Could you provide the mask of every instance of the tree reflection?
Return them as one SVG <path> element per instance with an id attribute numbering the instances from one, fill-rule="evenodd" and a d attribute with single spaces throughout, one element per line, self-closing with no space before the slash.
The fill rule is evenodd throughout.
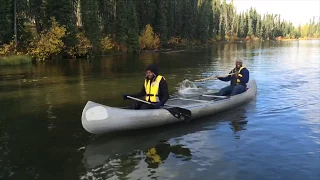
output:
<path id="1" fill-rule="evenodd" d="M 178 158 L 180 154 L 182 157 L 186 157 L 187 159 L 191 159 L 191 152 L 189 148 L 183 147 L 184 146 L 179 144 L 177 145 L 172 145 L 172 146 L 168 143 L 162 143 L 155 145 L 155 146 L 148 149 L 145 154 L 146 154 L 145 162 L 148 164 L 148 168 L 158 168 L 160 164 L 164 163 L 164 159 L 165 161 L 168 157 L 170 153 L 176 154 Z"/>

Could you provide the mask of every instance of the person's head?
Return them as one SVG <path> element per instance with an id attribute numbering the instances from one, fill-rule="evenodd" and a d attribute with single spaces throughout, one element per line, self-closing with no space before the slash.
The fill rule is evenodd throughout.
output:
<path id="1" fill-rule="evenodd" d="M 237 59 L 236 62 L 236 67 L 238 70 L 241 66 L 242 68 L 242 61 L 243 63 L 242 59 Z"/>
<path id="2" fill-rule="evenodd" d="M 156 76 L 158 75 L 158 71 L 156 66 L 154 64 L 150 64 L 152 65 L 147 66 L 146 71 L 146 77 L 151 80 L 152 79 Z"/>

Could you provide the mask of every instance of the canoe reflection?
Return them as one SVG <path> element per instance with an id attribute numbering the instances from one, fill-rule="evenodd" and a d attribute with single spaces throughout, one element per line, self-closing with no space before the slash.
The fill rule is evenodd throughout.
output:
<path id="1" fill-rule="evenodd" d="M 93 177 L 102 179 L 114 177 L 120 178 L 125 178 L 133 174 L 146 173 L 145 171 L 155 172 L 152 170 L 159 169 L 162 165 L 166 164 L 166 160 L 170 159 L 174 160 L 175 158 L 179 161 L 188 161 L 195 157 L 192 152 L 188 147 L 188 143 L 183 143 L 179 142 L 175 143 L 170 141 L 177 138 L 186 139 L 185 135 L 194 134 L 204 131 L 213 131 L 219 123 L 223 125 L 227 122 L 236 139 L 240 138 L 242 130 L 245 130 L 247 122 L 247 110 L 251 108 L 255 108 L 255 106 L 245 105 L 231 111 L 228 111 L 204 118 L 200 121 L 196 121 L 184 124 L 176 124 L 161 127 L 142 130 L 124 132 L 124 133 L 105 136 L 100 136 L 95 138 L 85 146 L 83 153 L 83 157 L 82 161 L 83 165 L 86 170 L 86 174 L 82 174 L 82 179 L 89 179 Z"/>

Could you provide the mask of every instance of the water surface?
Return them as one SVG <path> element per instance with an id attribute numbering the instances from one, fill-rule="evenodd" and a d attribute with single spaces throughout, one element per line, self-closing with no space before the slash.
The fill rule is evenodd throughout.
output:
<path id="1" fill-rule="evenodd" d="M 312 180 L 320 179 L 320 90 L 320 40 L 304 41 L 227 44 L 214 45 L 205 49 L 197 49 L 174 53 L 147 53 L 133 56 L 127 55 L 109 56 L 93 60 L 76 60 L 26 66 L 4 66 L 0 68 L 0 104 L 1 110 L 0 129 L 0 179 L 156 179 L 269 179 Z M 181 81 L 187 79 L 192 81 L 213 74 L 226 74 L 232 69 L 236 57 L 242 57 L 250 73 L 250 79 L 256 79 L 258 90 L 256 99 L 235 109 L 189 123 L 182 123 L 168 126 L 98 137 L 87 132 L 81 126 L 81 113 L 85 104 L 89 100 L 112 106 L 127 106 L 131 101 L 122 100 L 122 94 L 138 92 L 142 86 L 145 66 L 151 63 L 157 63 L 161 74 L 165 76 L 168 82 L 171 94 L 178 94 Z M 199 85 L 213 91 L 229 84 L 224 82 L 213 80 Z"/>

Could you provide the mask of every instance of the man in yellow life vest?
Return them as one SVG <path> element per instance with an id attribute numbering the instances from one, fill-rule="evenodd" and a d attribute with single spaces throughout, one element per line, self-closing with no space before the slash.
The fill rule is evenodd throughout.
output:
<path id="1" fill-rule="evenodd" d="M 248 83 L 249 79 L 249 72 L 246 67 L 242 66 L 242 61 L 241 59 L 237 59 L 236 62 L 236 67 L 232 70 L 228 73 L 230 74 L 232 74 L 225 77 L 222 77 L 216 76 L 217 79 L 224 81 L 231 81 L 230 85 L 221 89 L 218 94 L 221 96 L 225 96 L 229 95 L 231 96 L 235 95 L 240 94 L 246 91 L 246 87 L 247 87 L 246 83 Z"/>
<path id="2" fill-rule="evenodd" d="M 128 95 L 123 95 L 124 100 L 129 98 L 127 96 L 135 97 L 136 98 L 145 97 L 145 101 L 151 102 L 153 104 L 148 104 L 140 102 L 137 102 L 132 105 L 131 106 L 132 109 L 157 109 L 164 105 L 169 98 L 168 87 L 167 83 L 164 77 L 158 74 L 158 69 L 153 63 L 146 68 L 146 77 L 144 81 L 144 83 L 140 92 L 136 94 Z"/>

